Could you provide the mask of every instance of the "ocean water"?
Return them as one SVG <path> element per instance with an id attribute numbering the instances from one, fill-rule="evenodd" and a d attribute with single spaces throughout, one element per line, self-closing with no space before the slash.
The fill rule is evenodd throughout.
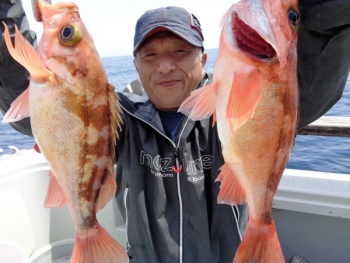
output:
<path id="1" fill-rule="evenodd" d="M 298 135 L 295 144 L 293 148 L 287 168 L 296 169 L 320 171 L 350 174 L 350 138 L 330 137 L 316 136 Z M 110 82 L 115 86 L 117 91 L 122 91 L 127 84 L 138 77 L 133 65 L 133 56 L 119 56 L 117 57 L 101 58 Z M 33 138 L 21 134 L 12 129 L 10 125 L 2 123 L 2 116 L 0 112 L 0 147 L 5 151 L 2 153 L 9 153 L 12 151 L 6 147 L 12 145 L 20 149 L 31 149 L 34 144 Z M 350 78 L 349 78 L 342 98 L 330 111 L 325 114 L 327 116 L 350 116 Z M 206 69 L 207 72 L 213 72 L 215 62 L 217 54 L 217 49 L 206 50 L 209 54 Z"/>

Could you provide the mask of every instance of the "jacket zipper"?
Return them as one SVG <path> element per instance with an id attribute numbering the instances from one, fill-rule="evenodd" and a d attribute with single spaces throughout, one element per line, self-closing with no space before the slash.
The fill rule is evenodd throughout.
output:
<path id="1" fill-rule="evenodd" d="M 180 173 L 182 169 L 182 165 L 179 165 L 178 154 L 178 150 L 180 139 L 186 126 L 188 122 L 189 118 L 186 118 L 186 121 L 182 127 L 181 131 L 178 137 L 177 144 L 177 145 L 169 138 L 162 133 L 155 127 L 144 120 L 138 117 L 131 113 L 127 110 L 120 104 L 119 104 L 123 109 L 125 111 L 132 116 L 150 126 L 165 138 L 171 142 L 174 147 L 174 153 L 176 164 L 176 169 L 173 170 L 177 173 L 177 185 L 178 193 L 180 218 L 179 243 L 179 263 L 183 263 L 183 209 L 181 193 L 180 177 Z M 126 224 L 127 226 L 127 221 L 128 215 L 127 217 L 126 198 L 126 194 L 125 197 L 125 205 L 124 203 L 126 210 Z M 126 229 L 126 239 L 127 237 L 127 227 Z M 128 247 L 130 247 L 129 243 L 127 241 Z"/>
<path id="2" fill-rule="evenodd" d="M 177 139 L 177 144 L 175 148 L 174 154 L 176 165 L 176 169 L 173 170 L 176 171 L 177 175 L 177 187 L 179 203 L 180 216 L 179 221 L 180 221 L 179 232 L 179 237 L 180 241 L 179 248 L 179 263 L 183 263 L 183 207 L 181 191 L 180 177 L 180 173 L 182 169 L 183 168 L 181 164 L 179 165 L 178 151 L 179 147 L 180 139 L 188 122 L 189 118 L 186 118 L 186 121 L 182 127 L 181 131 L 178 136 Z"/>
<path id="3" fill-rule="evenodd" d="M 181 169 L 182 171 L 182 165 L 181 167 L 179 166 L 178 153 L 177 154 L 178 148 L 176 148 L 174 153 L 176 165 L 177 181 L 177 188 L 179 203 L 179 215 L 180 213 L 179 220 L 179 263 L 182 263 L 183 251 L 183 209 L 181 192 L 180 175 Z M 173 169 L 174 171 L 176 170 L 174 169 Z"/>
<path id="4" fill-rule="evenodd" d="M 128 241 L 128 234 L 127 230 L 128 226 L 128 215 L 127 202 L 128 188 L 126 188 L 124 193 L 123 200 L 125 209 L 126 217 L 125 222 L 126 220 L 125 225 L 126 242 L 127 247 L 126 248 L 127 253 L 130 248 L 130 245 Z"/>

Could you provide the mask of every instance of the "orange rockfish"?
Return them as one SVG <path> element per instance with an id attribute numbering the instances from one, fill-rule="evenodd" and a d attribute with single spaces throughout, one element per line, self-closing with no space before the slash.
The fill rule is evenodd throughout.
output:
<path id="1" fill-rule="evenodd" d="M 37 0 L 37 11 L 44 27 L 43 35 L 36 51 L 20 34 L 16 28 L 15 41 L 15 49 L 12 45 L 9 32 L 6 26 L 5 35 L 5 41 L 11 55 L 30 72 L 30 83 L 28 89 L 15 100 L 4 117 L 4 121 L 15 121 L 27 116 L 31 117 L 32 133 L 42 153 L 46 158 L 51 168 L 48 194 L 45 203 L 45 207 L 54 207 L 63 206 L 66 202 L 76 224 L 76 238 L 71 262 L 78 263 L 120 263 L 129 261 L 125 249 L 112 238 L 99 224 L 95 215 L 114 196 L 116 189 L 115 173 L 113 166 L 117 129 L 121 122 L 121 111 L 118 105 L 118 97 L 108 80 L 92 39 L 80 17 L 78 7 L 73 3 L 59 3 L 51 5 L 43 0 Z"/>
<path id="2" fill-rule="evenodd" d="M 249 220 L 241 243 L 234 259 L 234 263 L 279 263 L 284 261 L 272 216 L 272 204 L 274 195 L 289 158 L 296 134 L 299 108 L 299 99 L 297 81 L 297 56 L 296 51 L 299 16 L 297 0 L 243 0 L 234 4 L 223 17 L 219 51 L 215 66 L 213 83 L 195 91 L 191 95 L 178 110 L 196 120 L 215 114 L 219 136 L 223 149 L 224 164 L 218 179 L 221 183 L 218 202 L 228 204 L 237 204 L 247 200 L 249 210 Z"/>

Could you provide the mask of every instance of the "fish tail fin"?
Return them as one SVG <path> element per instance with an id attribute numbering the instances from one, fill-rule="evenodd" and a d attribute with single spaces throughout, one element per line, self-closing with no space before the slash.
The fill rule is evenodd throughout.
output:
<path id="1" fill-rule="evenodd" d="M 217 179 L 216 180 L 221 182 L 220 189 L 218 196 L 218 203 L 222 204 L 226 204 L 233 205 L 242 204 L 245 200 L 245 193 L 234 173 L 230 167 L 229 164 L 225 163 L 220 169 L 221 171 Z"/>
<path id="2" fill-rule="evenodd" d="M 268 224 L 264 224 L 257 222 L 250 218 L 247 225 L 242 241 L 236 253 L 233 263 L 248 263 L 252 262 L 267 263 L 285 263 L 284 257 L 281 249 L 276 230 L 275 225 L 273 220 Z"/>
<path id="3" fill-rule="evenodd" d="M 36 51 L 30 43 L 21 35 L 16 26 L 15 27 L 15 47 L 13 47 L 8 28 L 4 22 L 3 23 L 5 28 L 4 35 L 5 42 L 9 52 L 12 57 L 19 63 L 23 66 L 30 72 L 31 78 L 37 82 L 42 83 L 46 81 L 49 77 L 49 73 L 40 57 Z"/>
<path id="4" fill-rule="evenodd" d="M 14 122 L 21 120 L 24 118 L 29 117 L 29 88 L 28 88 L 23 92 L 12 102 L 10 107 L 9 109 L 4 116 L 2 121 L 3 123 Z"/>
<path id="5" fill-rule="evenodd" d="M 260 79 L 259 74 L 257 70 L 252 70 L 249 72 L 239 72 L 235 73 L 229 98 L 226 110 L 226 119 L 229 126 L 232 134 L 246 122 L 253 114 L 257 106 L 260 97 L 261 89 Z"/>
<path id="6" fill-rule="evenodd" d="M 193 120 L 198 120 L 210 117 L 213 113 L 216 107 L 217 97 L 217 85 L 213 83 L 191 92 L 193 93 L 181 104 L 178 111 L 188 116 Z"/>
<path id="7" fill-rule="evenodd" d="M 49 208 L 61 207 L 65 205 L 66 203 L 66 198 L 55 176 L 51 170 L 49 172 L 49 185 L 47 195 L 44 203 L 44 207 Z"/>
<path id="8" fill-rule="evenodd" d="M 124 263 L 129 262 L 129 258 L 124 248 L 112 238 L 104 228 L 98 224 L 97 226 L 92 229 L 78 230 L 76 235 L 74 247 L 72 256 L 70 262 L 79 263 Z"/>

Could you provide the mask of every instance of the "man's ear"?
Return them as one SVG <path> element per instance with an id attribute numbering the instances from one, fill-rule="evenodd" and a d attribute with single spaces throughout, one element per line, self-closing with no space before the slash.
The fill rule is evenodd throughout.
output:
<path id="1" fill-rule="evenodd" d="M 137 72 L 138 72 L 138 68 L 136 58 L 133 59 L 134 66 Z"/>
<path id="2" fill-rule="evenodd" d="M 201 61 L 203 70 L 204 70 L 207 60 L 208 56 L 209 55 L 205 52 L 203 52 Z"/>

